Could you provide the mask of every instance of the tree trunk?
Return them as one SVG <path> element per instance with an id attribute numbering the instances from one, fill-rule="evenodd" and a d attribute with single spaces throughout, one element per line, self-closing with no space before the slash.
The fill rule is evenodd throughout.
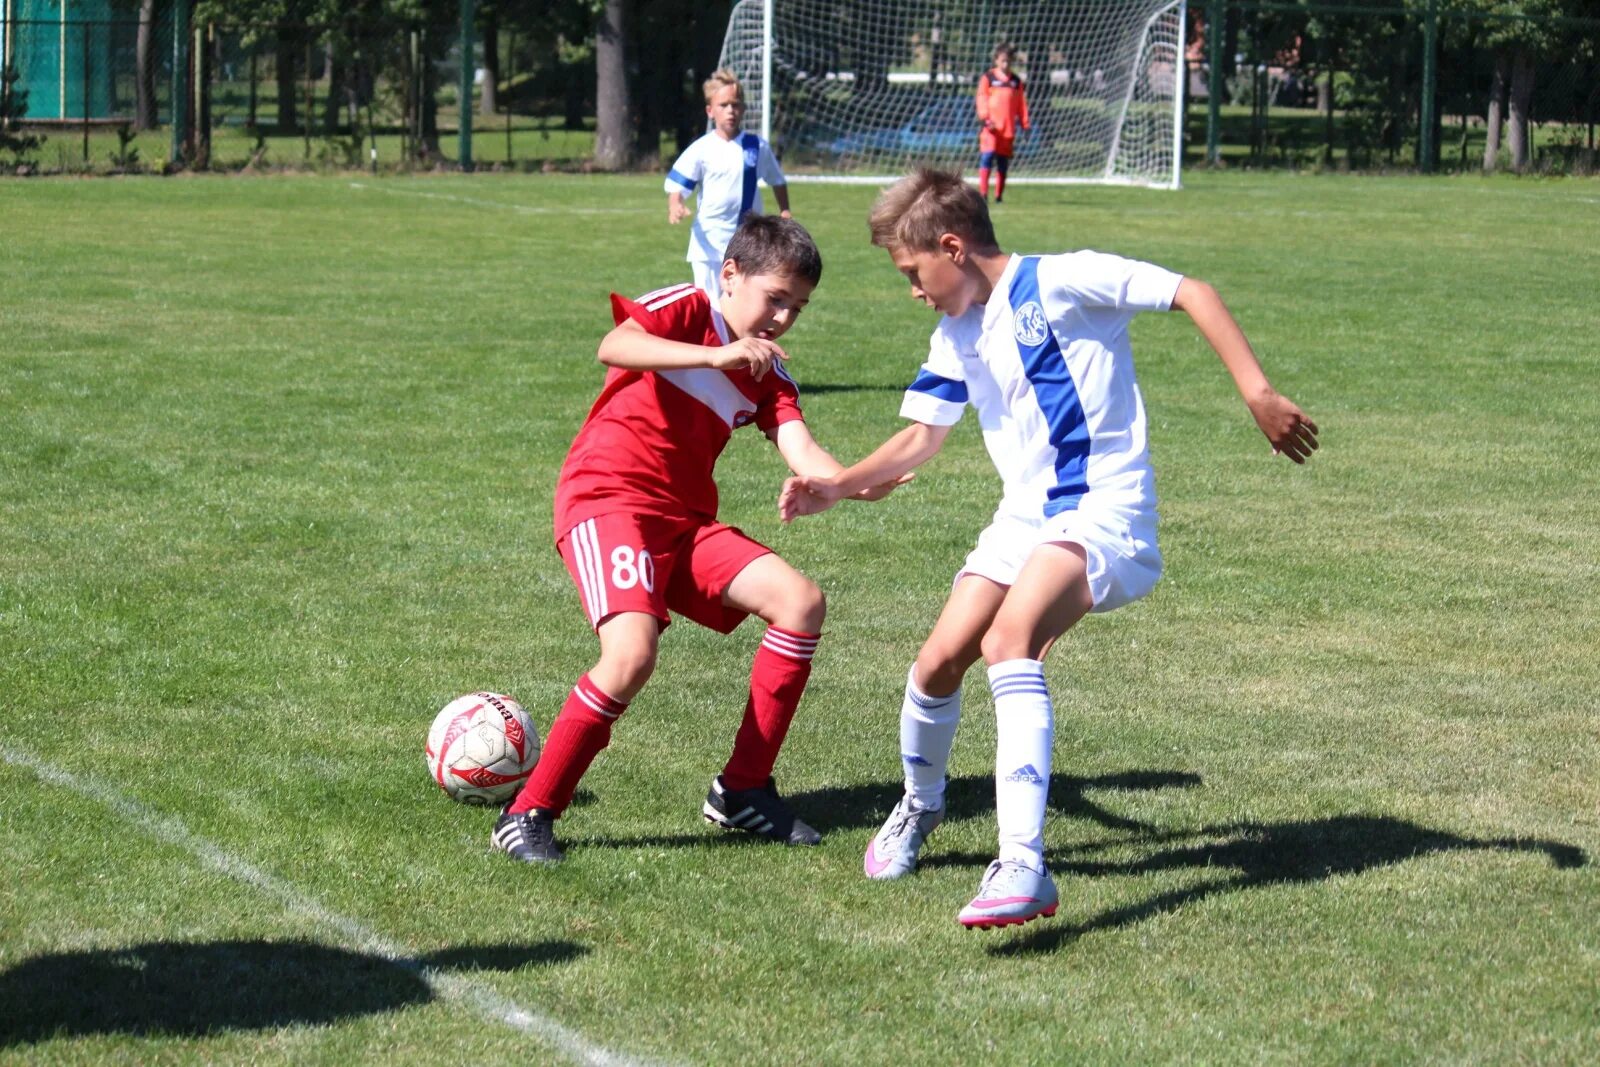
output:
<path id="1" fill-rule="evenodd" d="M 1513 59 L 1509 101 L 1508 136 L 1513 168 L 1520 172 L 1528 168 L 1531 162 L 1531 105 L 1534 83 L 1534 67 L 1531 54 L 1524 48 L 1518 48 Z"/>
<path id="2" fill-rule="evenodd" d="M 276 39 L 275 63 L 277 100 L 277 130 L 284 134 L 295 132 L 298 127 L 297 84 L 297 58 L 300 51 L 298 35 L 292 27 L 285 25 L 278 28 Z"/>
<path id="3" fill-rule="evenodd" d="M 136 99 L 134 128 L 141 131 L 153 129 L 157 124 L 155 89 L 154 21 L 155 17 L 155 0 L 140 0 L 139 21 L 136 38 Z"/>
<path id="4" fill-rule="evenodd" d="M 484 80 L 481 88 L 479 110 L 483 116 L 494 116 L 498 110 L 497 92 L 501 67 L 499 53 L 498 30 L 498 19 L 494 17 L 486 17 L 482 29 L 482 42 L 484 62 Z"/>
<path id="5" fill-rule="evenodd" d="M 1508 83 L 1509 55 L 1502 50 L 1496 50 L 1491 85 L 1488 97 L 1486 116 L 1486 139 L 1483 162 L 1483 169 L 1488 173 L 1497 169 L 1500 148 L 1502 124 Z"/>
<path id="6" fill-rule="evenodd" d="M 326 136 L 331 137 L 338 135 L 341 124 L 341 112 L 346 104 L 346 83 L 348 75 L 348 64 L 334 55 L 335 49 L 331 43 L 327 55 L 326 69 L 329 83 L 324 109 L 324 131 Z"/>
<path id="7" fill-rule="evenodd" d="M 633 112 L 625 59 L 627 0 L 606 0 L 597 26 L 596 41 L 596 124 L 595 163 L 602 170 L 624 170 L 630 165 L 632 141 L 631 131 Z"/>

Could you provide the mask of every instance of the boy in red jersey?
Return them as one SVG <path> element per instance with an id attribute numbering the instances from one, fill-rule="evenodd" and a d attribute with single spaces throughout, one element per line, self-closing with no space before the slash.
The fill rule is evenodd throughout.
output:
<path id="1" fill-rule="evenodd" d="M 1001 203 L 1017 130 L 1029 130 L 1030 126 L 1022 79 L 1010 70 L 1016 49 L 1009 43 L 1000 43 L 993 53 L 994 66 L 980 77 L 976 95 L 976 109 L 980 127 L 979 191 L 987 200 L 991 170 L 995 171 L 995 202 Z"/>
<path id="2" fill-rule="evenodd" d="M 821 258 L 806 229 L 791 220 L 752 214 L 740 225 L 727 246 L 717 301 L 689 284 L 660 289 L 634 301 L 611 295 L 615 326 L 601 342 L 597 356 L 609 369 L 602 391 L 561 468 L 555 502 L 556 541 L 600 642 L 600 659 L 575 685 L 548 733 L 540 760 L 529 780 L 496 821 L 491 846 L 524 863 L 556 863 L 564 857 L 552 831 L 593 759 L 609 744 L 612 725 L 646 683 L 655 667 L 658 641 L 671 611 L 725 634 L 753 613 L 768 624 L 754 660 L 745 714 L 726 767 L 713 780 L 702 812 L 709 821 L 788 844 L 815 845 L 821 836 L 793 814 L 776 790 L 770 774 L 807 680 L 826 610 L 819 588 L 766 547 L 716 520 L 717 494 L 712 468 L 734 429 L 753 423 L 771 439 L 796 475 L 829 476 L 843 467 L 814 441 L 801 415 L 796 385 L 782 366 L 788 355 L 775 343 L 793 324 L 821 276 Z M 861 499 L 880 499 L 893 484 L 859 493 Z"/>

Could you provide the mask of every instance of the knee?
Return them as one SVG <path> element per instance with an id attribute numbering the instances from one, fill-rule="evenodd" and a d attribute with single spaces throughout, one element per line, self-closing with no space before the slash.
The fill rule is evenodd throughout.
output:
<path id="1" fill-rule="evenodd" d="M 605 651 L 599 664 L 590 676 L 601 675 L 607 680 L 602 687 L 611 697 L 625 702 L 630 701 L 642 689 L 653 673 L 657 662 L 657 647 L 653 642 L 648 644 L 642 643 Z"/>
<path id="2" fill-rule="evenodd" d="M 924 646 L 915 663 L 915 677 L 918 688 L 928 695 L 934 697 L 948 696 L 959 688 L 970 663 L 949 650 Z"/>
<path id="3" fill-rule="evenodd" d="M 822 590 L 808 579 L 800 578 L 779 598 L 779 606 L 766 621 L 782 628 L 804 633 L 820 633 L 826 616 L 826 599 Z"/>
<path id="4" fill-rule="evenodd" d="M 995 621 L 981 639 L 980 650 L 985 663 L 990 665 L 1015 659 L 1036 658 L 1031 648 L 1031 636 L 1027 631 L 1007 626 L 1000 620 Z"/>

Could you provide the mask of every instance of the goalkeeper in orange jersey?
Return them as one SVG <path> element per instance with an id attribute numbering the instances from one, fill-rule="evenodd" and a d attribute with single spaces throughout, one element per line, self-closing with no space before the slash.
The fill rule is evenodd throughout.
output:
<path id="1" fill-rule="evenodd" d="M 980 77 L 976 93 L 976 109 L 980 127 L 979 189 L 984 198 L 988 199 L 991 170 L 995 171 L 995 202 L 1001 203 L 1017 130 L 1028 130 L 1030 125 L 1022 80 L 1011 68 L 1016 49 L 1008 42 L 1001 42 L 993 53 L 994 65 Z"/>

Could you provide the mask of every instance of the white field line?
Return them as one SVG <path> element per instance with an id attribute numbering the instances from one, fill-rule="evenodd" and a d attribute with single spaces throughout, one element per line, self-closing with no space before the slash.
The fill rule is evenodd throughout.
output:
<path id="1" fill-rule="evenodd" d="M 354 919 L 330 910 L 287 882 L 195 835 L 180 820 L 160 813 L 101 784 L 62 771 L 29 754 L 0 743 L 0 761 L 30 771 L 43 780 L 100 803 L 162 843 L 186 850 L 207 866 L 276 899 L 283 906 L 341 934 L 354 947 L 386 959 L 394 965 L 419 976 L 439 997 L 461 1004 L 490 1021 L 545 1040 L 574 1062 L 597 1067 L 646 1067 L 649 1062 L 600 1047 L 557 1021 L 521 1006 L 481 982 L 421 965 L 397 944 L 386 939 Z"/>
<path id="2" fill-rule="evenodd" d="M 530 215 L 641 215 L 654 213 L 654 209 L 647 210 L 641 207 L 597 208 L 541 207 L 448 194 L 406 189 L 397 189 L 353 181 L 348 183 L 350 188 L 370 192 L 378 192 L 393 196 L 447 201 L 471 206 L 492 208 Z"/>

